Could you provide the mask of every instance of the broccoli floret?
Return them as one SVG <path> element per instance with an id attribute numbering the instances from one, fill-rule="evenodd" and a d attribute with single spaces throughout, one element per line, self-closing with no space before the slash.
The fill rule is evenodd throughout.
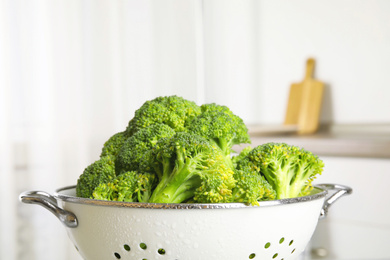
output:
<path id="1" fill-rule="evenodd" d="M 151 194 L 152 187 L 153 187 L 155 178 L 154 175 L 148 173 L 140 174 L 134 171 L 130 171 L 122 174 L 118 176 L 114 179 L 108 182 L 99 184 L 93 192 L 93 198 L 95 199 L 113 201 L 138 202 L 147 202 Z"/>
<path id="2" fill-rule="evenodd" d="M 251 170 L 247 168 L 235 170 L 234 177 L 236 181 L 236 185 L 233 191 L 233 201 L 236 202 L 246 203 L 254 205 L 259 205 L 258 201 L 268 200 L 272 200 L 276 198 L 276 193 L 268 182 L 259 174 L 255 171 Z"/>
<path id="3" fill-rule="evenodd" d="M 156 144 L 159 139 L 166 137 L 170 137 L 174 135 L 175 131 L 167 125 L 161 124 L 154 124 L 141 129 L 125 141 L 118 154 L 115 163 L 116 171 L 117 175 L 129 171 L 138 171 L 140 162 L 143 156 Z"/>
<path id="4" fill-rule="evenodd" d="M 127 138 L 127 134 L 126 136 L 125 132 L 119 132 L 110 137 L 104 144 L 100 157 L 109 156 L 114 159 L 117 155 L 121 148 Z"/>
<path id="5" fill-rule="evenodd" d="M 224 157 L 220 150 L 216 148 L 204 138 L 196 135 L 183 132 L 178 132 L 173 137 L 161 139 L 153 149 L 152 155 L 149 159 L 154 160 L 150 164 L 157 173 L 158 171 L 159 181 L 150 199 L 151 203 L 181 203 L 193 198 L 195 202 L 204 203 L 231 202 L 231 191 L 234 186 L 235 181 L 233 177 L 233 171 L 225 164 Z"/>
<path id="6" fill-rule="evenodd" d="M 238 169 L 249 166 L 251 169 L 261 174 L 268 182 L 276 192 L 276 198 L 279 199 L 290 198 L 307 195 L 311 191 L 312 187 L 311 183 L 314 178 L 323 171 L 324 163 L 315 155 L 310 152 L 298 147 L 289 145 L 282 143 L 267 143 L 254 148 L 246 157 L 238 162 Z"/>
<path id="7" fill-rule="evenodd" d="M 110 156 L 105 156 L 96 161 L 87 167 L 79 177 L 76 188 L 76 195 L 79 197 L 88 198 L 92 198 L 92 194 L 94 190 L 100 183 L 104 183 L 110 181 L 116 177 L 115 170 L 115 166 L 114 162 Z"/>
<path id="8" fill-rule="evenodd" d="M 242 159 L 246 157 L 253 148 L 250 146 L 245 147 L 238 155 L 236 155 L 232 156 L 232 160 L 234 168 L 237 168 L 237 163 Z"/>
<path id="9" fill-rule="evenodd" d="M 233 202 L 239 202 L 246 203 L 254 205 L 259 205 L 257 201 L 272 200 L 276 198 L 276 193 L 270 184 L 266 181 L 262 175 L 248 167 L 241 165 L 240 169 L 236 169 L 234 172 L 234 178 L 236 181 L 236 185 L 233 190 Z"/>
<path id="10" fill-rule="evenodd" d="M 94 189 L 93 194 L 93 198 L 95 199 L 113 201 L 123 201 L 132 202 L 136 201 L 137 195 L 136 197 L 137 179 L 137 173 L 132 171 L 131 172 L 127 172 L 120 175 L 113 179 L 108 182 L 101 183 Z"/>
<path id="11" fill-rule="evenodd" d="M 149 202 L 151 196 L 154 189 L 156 185 L 157 179 L 156 175 L 152 173 L 145 172 L 143 173 L 138 175 L 137 187 L 137 194 L 138 202 Z"/>
<path id="12" fill-rule="evenodd" d="M 209 140 L 219 147 L 222 151 L 228 164 L 233 168 L 233 163 L 231 160 L 232 149 L 234 145 L 251 142 L 249 137 L 248 130 L 242 119 L 236 115 L 232 113 L 230 109 L 225 106 L 222 106 L 214 104 L 206 104 L 201 106 L 202 112 L 199 116 L 194 119 L 188 127 L 188 132 L 202 136 Z"/>
<path id="13" fill-rule="evenodd" d="M 162 97 L 158 97 L 152 100 L 145 102 L 135 113 L 134 117 L 129 122 L 126 133 L 130 136 L 139 130 L 150 125 L 159 123 L 168 125 L 177 132 L 184 131 L 188 123 L 201 112 L 200 107 L 193 102 L 177 96 L 166 96 Z"/>

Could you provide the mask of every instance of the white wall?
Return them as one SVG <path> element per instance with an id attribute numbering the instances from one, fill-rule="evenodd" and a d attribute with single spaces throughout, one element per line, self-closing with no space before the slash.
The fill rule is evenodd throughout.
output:
<path id="1" fill-rule="evenodd" d="M 302 0 L 289 1 L 285 0 L 278 1 L 264 0 L 260 2 L 258 15 L 259 29 L 259 54 L 258 59 L 260 63 L 259 74 L 261 92 L 259 96 L 260 109 L 259 120 L 266 123 L 281 123 L 284 115 L 287 96 L 287 87 L 292 82 L 299 82 L 304 76 L 305 59 L 311 56 L 317 60 L 317 66 L 315 76 L 327 84 L 325 94 L 322 121 L 342 124 L 347 123 L 373 123 L 390 121 L 390 87 L 390 77 L 388 71 L 390 63 L 390 2 L 385 0 L 370 1 L 366 0 L 349 1 L 323 0 L 318 1 Z"/>

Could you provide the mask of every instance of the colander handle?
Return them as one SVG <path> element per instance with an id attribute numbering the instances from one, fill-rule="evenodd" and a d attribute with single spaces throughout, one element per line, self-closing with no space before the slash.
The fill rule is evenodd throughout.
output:
<path id="1" fill-rule="evenodd" d="M 78 221 L 76 215 L 71 212 L 65 210 L 57 206 L 57 200 L 51 195 L 45 192 L 41 191 L 27 191 L 20 194 L 19 198 L 21 202 L 28 204 L 36 204 L 42 206 L 48 210 L 52 213 L 67 227 L 72 228 L 76 228 L 78 225 Z"/>
<path id="2" fill-rule="evenodd" d="M 329 207 L 337 200 L 343 196 L 348 195 L 352 193 L 352 188 L 349 187 L 344 185 L 336 184 L 318 184 L 320 185 L 315 185 L 318 187 L 327 191 L 328 191 L 328 195 L 325 199 L 319 218 L 319 219 L 323 219 L 327 216 Z"/>

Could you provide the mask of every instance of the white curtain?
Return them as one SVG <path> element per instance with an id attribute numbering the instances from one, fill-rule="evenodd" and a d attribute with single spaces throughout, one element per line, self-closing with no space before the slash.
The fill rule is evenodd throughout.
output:
<path id="1" fill-rule="evenodd" d="M 0 0 L 0 202 L 0 259 L 56 260 L 79 259 L 76 251 L 68 240 L 65 229 L 57 219 L 43 208 L 22 204 L 18 200 L 19 193 L 26 190 L 40 190 L 51 192 L 60 187 L 75 184 L 78 177 L 86 166 L 97 159 L 103 143 L 113 134 L 124 129 L 135 110 L 146 100 L 162 95 L 179 95 L 199 103 L 214 102 L 229 106 L 247 122 L 256 122 L 257 96 L 256 33 L 256 1 L 140 0 Z"/>

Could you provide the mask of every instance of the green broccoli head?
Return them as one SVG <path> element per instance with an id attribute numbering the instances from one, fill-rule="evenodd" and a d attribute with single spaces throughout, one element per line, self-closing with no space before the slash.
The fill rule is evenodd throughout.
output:
<path id="1" fill-rule="evenodd" d="M 246 157 L 253 148 L 250 146 L 248 146 L 244 148 L 239 154 L 235 155 L 232 156 L 232 160 L 234 168 L 237 168 L 237 165 L 239 161 Z"/>
<path id="2" fill-rule="evenodd" d="M 234 178 L 232 169 L 223 161 L 224 159 L 222 155 L 218 155 L 212 159 L 207 169 L 200 173 L 201 184 L 196 190 L 193 198 L 194 202 L 201 203 L 227 203 L 232 202 L 232 195 L 233 189 L 236 185 L 236 181 Z"/>
<path id="3" fill-rule="evenodd" d="M 150 199 L 150 202 L 157 203 L 181 203 L 193 198 L 197 202 L 201 203 L 226 202 L 231 200 L 231 191 L 234 186 L 235 181 L 233 177 L 233 172 L 231 168 L 225 164 L 224 157 L 220 150 L 206 139 L 200 136 L 183 132 L 179 132 L 170 138 L 162 138 L 153 149 L 148 164 L 158 173 L 159 181 Z"/>
<path id="4" fill-rule="evenodd" d="M 276 193 L 270 184 L 266 181 L 262 175 L 248 167 L 242 167 L 234 171 L 234 178 L 236 181 L 236 185 L 233 190 L 233 202 L 239 202 L 246 203 L 254 205 L 259 205 L 257 201 L 272 200 L 276 198 Z"/>
<path id="5" fill-rule="evenodd" d="M 138 171 L 140 168 L 140 164 L 141 160 L 150 149 L 156 144 L 158 140 L 165 137 L 169 137 L 174 136 L 175 132 L 172 128 L 167 125 L 161 124 L 153 124 L 141 129 L 125 141 L 118 154 L 115 162 L 116 170 L 117 175 L 129 171 Z"/>
<path id="6" fill-rule="evenodd" d="M 116 177 L 115 171 L 115 167 L 114 160 L 109 156 L 105 156 L 96 161 L 87 167 L 79 177 L 76 187 L 76 195 L 79 197 L 88 198 L 92 198 L 92 194 L 94 190 L 100 183 L 104 183 L 111 180 Z"/>
<path id="7" fill-rule="evenodd" d="M 268 182 L 276 192 L 276 198 L 281 199 L 302 196 L 309 194 L 312 188 L 311 183 L 316 176 L 322 173 L 324 164 L 318 157 L 310 152 L 298 147 L 289 145 L 282 143 L 267 143 L 254 148 L 246 157 L 238 162 L 237 168 L 250 167 L 250 169 L 260 173 Z"/>
<path id="8" fill-rule="evenodd" d="M 176 131 L 184 131 L 188 123 L 201 112 L 200 107 L 193 102 L 177 96 L 164 96 L 162 97 L 158 97 L 152 100 L 145 102 L 135 113 L 134 117 L 130 121 L 126 130 L 126 133 L 130 136 L 139 130 L 150 125 L 159 123 L 168 125 L 169 126 Z"/>
<path id="9" fill-rule="evenodd" d="M 93 198 L 100 200 L 116 201 L 135 202 L 147 202 L 149 199 L 155 179 L 154 175 L 148 173 L 140 174 L 134 171 L 129 171 L 117 176 L 117 177 L 107 182 L 99 184 L 93 191 Z"/>
<path id="10" fill-rule="evenodd" d="M 202 113 L 191 122 L 188 127 L 188 132 L 202 136 L 216 144 L 222 151 L 224 155 L 230 157 L 234 145 L 251 142 L 249 137 L 248 130 L 242 119 L 236 115 L 232 113 L 228 107 L 214 104 L 206 104 L 201 106 Z"/>
<path id="11" fill-rule="evenodd" d="M 125 132 L 119 132 L 110 137 L 104 144 L 100 157 L 111 156 L 111 158 L 115 159 L 122 146 L 127 138 Z"/>

